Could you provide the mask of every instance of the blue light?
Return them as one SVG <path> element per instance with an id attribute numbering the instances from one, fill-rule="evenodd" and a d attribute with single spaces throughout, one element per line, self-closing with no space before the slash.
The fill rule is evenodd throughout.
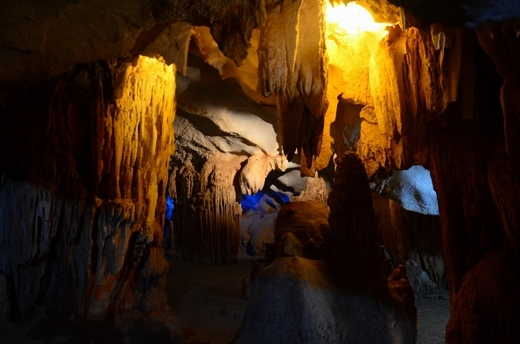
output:
<path id="1" fill-rule="evenodd" d="M 243 195 L 242 197 L 241 204 L 243 212 L 246 212 L 252 209 L 257 211 L 265 207 L 262 203 L 264 203 L 275 209 L 284 204 L 290 202 L 290 197 L 282 192 L 277 192 L 269 189 L 266 191 L 260 191 L 254 194 L 250 195 Z"/>
<path id="2" fill-rule="evenodd" d="M 260 191 L 255 194 L 249 195 L 243 195 L 241 202 L 242 210 L 245 212 L 251 209 L 255 209 L 258 204 L 262 198 L 265 194 L 263 191 Z"/>
<path id="3" fill-rule="evenodd" d="M 283 202 L 282 204 L 284 204 L 290 202 L 290 197 L 287 195 L 283 193 L 279 192 L 276 193 L 277 195 Z"/>
<path id="4" fill-rule="evenodd" d="M 172 220 L 173 216 L 174 206 L 174 202 L 172 198 L 168 195 L 166 195 L 166 214 L 165 216 L 168 221 Z"/>

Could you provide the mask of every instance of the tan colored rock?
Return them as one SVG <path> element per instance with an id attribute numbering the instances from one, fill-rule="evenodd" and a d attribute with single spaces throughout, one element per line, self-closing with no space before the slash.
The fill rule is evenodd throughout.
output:
<path id="1" fill-rule="evenodd" d="M 144 44 L 149 44 L 140 54 L 145 56 L 154 57 L 161 57 L 167 65 L 174 64 L 179 72 L 186 76 L 187 74 L 187 65 L 189 45 L 193 32 L 191 23 L 181 21 L 168 25 L 164 24 L 165 28 L 158 26 L 156 32 L 151 32 L 152 37 L 156 36 L 155 40 L 150 45 L 145 39 L 149 39 L 146 34 L 143 38 Z M 138 51 L 134 48 L 132 51 L 134 53 Z"/>
<path id="2" fill-rule="evenodd" d="M 297 149 L 302 160 L 302 175 L 314 175 L 315 169 L 313 162 L 318 155 L 323 129 L 325 113 L 327 109 L 326 79 L 327 71 L 325 51 L 325 29 L 323 24 L 324 16 L 325 1 L 320 0 L 298 1 L 276 4 L 268 9 L 266 23 L 262 30 L 258 49 L 260 70 L 260 77 L 263 82 L 263 91 L 265 96 L 278 95 L 278 110 L 280 114 L 284 151 L 290 161 Z"/>
<path id="3" fill-rule="evenodd" d="M 308 177 L 306 183 L 305 189 L 297 196 L 293 196 L 291 200 L 293 202 L 311 201 L 310 200 L 316 201 L 324 205 L 327 205 L 327 203 L 329 192 L 326 182 L 323 178 L 319 177 Z"/>
<path id="4" fill-rule="evenodd" d="M 283 172 L 285 169 L 286 160 L 284 156 L 280 155 L 276 157 L 272 157 L 264 154 L 257 154 L 248 158 L 248 159 L 240 174 L 240 188 L 243 195 L 249 195 L 257 193 L 264 188 L 264 184 L 267 176 L 271 171 L 275 169 Z"/>
<path id="5" fill-rule="evenodd" d="M 175 254 L 184 259 L 206 263 L 217 264 L 236 260 L 240 243 L 240 217 L 242 210 L 237 200 L 234 181 L 245 157 L 229 154 L 215 154 L 205 161 L 202 166 L 194 166 L 189 161 L 183 162 L 183 166 L 174 166 L 170 176 L 169 193 L 175 200 L 174 224 Z"/>

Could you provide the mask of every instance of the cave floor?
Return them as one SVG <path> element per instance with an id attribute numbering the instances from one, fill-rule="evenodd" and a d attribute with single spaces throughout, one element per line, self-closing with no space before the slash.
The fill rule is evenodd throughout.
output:
<path id="1" fill-rule="evenodd" d="M 177 317 L 183 325 L 192 330 L 194 334 L 189 338 L 190 342 L 217 344 L 229 343 L 240 326 L 247 304 L 242 293 L 242 282 L 244 277 L 248 277 L 255 262 L 250 260 L 242 261 L 236 264 L 217 266 L 199 264 L 178 260 L 170 259 L 170 270 L 168 278 L 168 301 L 175 311 Z M 435 298 L 418 298 L 416 302 L 419 326 L 417 344 L 438 344 L 445 343 L 445 329 L 449 316 L 449 300 L 446 292 Z"/>
<path id="2" fill-rule="evenodd" d="M 168 304 L 175 310 L 175 314 L 181 324 L 191 331 L 193 335 L 188 338 L 190 342 L 208 343 L 212 344 L 229 343 L 233 338 L 240 325 L 248 303 L 242 293 L 242 282 L 244 277 L 248 277 L 255 262 L 251 260 L 242 260 L 235 264 L 219 265 L 212 265 L 200 264 L 173 259 L 169 259 L 170 267 L 167 286 Z"/>
<path id="3" fill-rule="evenodd" d="M 242 292 L 242 282 L 245 277 L 249 277 L 252 268 L 256 262 L 252 260 L 243 260 L 235 264 L 221 265 L 217 266 L 193 263 L 169 258 L 170 265 L 167 287 L 168 303 L 174 311 L 178 323 L 188 337 L 186 343 L 197 343 L 212 344 L 229 343 L 240 326 L 248 303 Z M 121 332 L 109 322 L 97 321 L 73 321 L 69 323 L 52 324 L 44 319 L 27 324 L 10 324 L 9 328 L 0 329 L 0 343 L 32 344 L 55 343 L 120 343 L 127 342 Z M 446 294 L 436 298 L 423 298 L 416 300 L 419 321 L 418 344 L 437 344 L 444 343 L 445 327 L 449 317 L 449 301 Z"/>

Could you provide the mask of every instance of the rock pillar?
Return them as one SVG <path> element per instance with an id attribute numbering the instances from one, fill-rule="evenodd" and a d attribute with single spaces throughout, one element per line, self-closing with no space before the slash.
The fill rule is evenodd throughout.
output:
<path id="1" fill-rule="evenodd" d="M 77 66 L 71 71 L 51 81 L 0 95 L 3 110 L 0 119 L 0 270 L 5 275 L 11 300 L 10 315 L 26 317 L 36 308 L 43 306 L 49 316 L 67 320 L 72 314 L 85 318 L 101 318 L 140 306 L 145 312 L 163 302 L 155 291 L 164 287 L 163 282 L 168 266 L 160 250 L 164 217 L 165 193 L 169 157 L 173 152 L 173 133 L 175 78 L 175 68 L 153 58 L 137 57 L 130 60 L 101 61 Z"/>

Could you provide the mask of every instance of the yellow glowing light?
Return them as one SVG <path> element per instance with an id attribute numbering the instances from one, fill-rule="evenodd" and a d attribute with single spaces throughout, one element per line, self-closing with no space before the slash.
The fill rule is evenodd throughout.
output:
<path id="1" fill-rule="evenodd" d="M 391 24 L 385 23 L 375 23 L 372 16 L 368 10 L 354 2 L 351 2 L 346 5 L 339 5 L 333 6 L 327 1 L 327 22 L 334 25 L 352 35 L 358 34 L 364 32 L 371 32 L 382 36 L 386 35 L 385 28 Z"/>

